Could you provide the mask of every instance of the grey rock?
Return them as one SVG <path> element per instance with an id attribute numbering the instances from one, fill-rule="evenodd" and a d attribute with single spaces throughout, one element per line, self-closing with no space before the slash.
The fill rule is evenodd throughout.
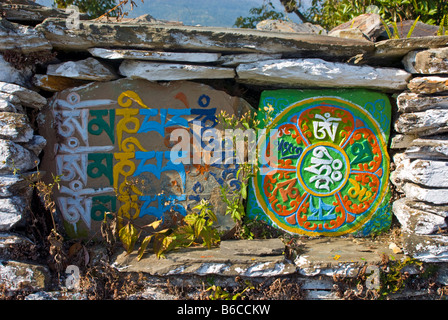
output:
<path id="1" fill-rule="evenodd" d="M 259 30 L 271 31 L 280 32 L 287 32 L 306 33 L 322 35 L 326 35 L 328 32 L 321 26 L 309 23 L 305 23 L 299 24 L 292 21 L 280 20 L 273 20 L 264 20 L 260 22 L 256 25 L 256 29 Z"/>
<path id="2" fill-rule="evenodd" d="M 448 93 L 448 78 L 444 77 L 434 76 L 427 76 L 425 77 L 420 77 L 414 78 L 409 82 L 408 87 L 413 93 L 432 94 Z"/>
<path id="3" fill-rule="evenodd" d="M 298 57 L 306 54 L 316 57 L 330 57 L 349 58 L 357 54 L 373 52 L 373 46 L 370 42 L 342 39 L 320 35 L 312 34 L 284 33 L 245 29 L 206 27 L 176 26 L 162 25 L 140 24 L 99 23 L 94 21 L 81 21 L 79 30 L 66 29 L 65 20 L 59 19 L 47 19 L 35 28 L 42 32 L 56 49 L 84 50 L 89 48 L 102 47 L 127 48 L 176 51 L 236 53 L 285 53 Z"/>
<path id="4" fill-rule="evenodd" d="M 397 101 L 398 111 L 401 112 L 408 113 L 424 111 L 428 109 L 448 109 L 448 96 L 429 95 L 420 94 L 409 92 L 403 92 L 397 97 Z"/>
<path id="5" fill-rule="evenodd" d="M 26 216 L 28 208 L 28 200 L 21 196 L 14 196 L 7 198 L 0 198 L 0 231 L 8 231 L 15 227 L 24 223 L 24 219 Z"/>
<path id="6" fill-rule="evenodd" d="M 37 177 L 36 172 L 28 173 L 10 175 L 0 175 L 0 197 L 10 197 L 19 194 L 24 189 L 29 187 L 30 181 L 34 181 L 35 177 Z"/>
<path id="7" fill-rule="evenodd" d="M 217 67 L 195 65 L 175 64 L 151 63 L 153 62 L 125 60 L 120 66 L 120 74 L 133 79 L 138 78 L 153 81 L 189 80 L 194 79 L 220 79 L 233 78 L 235 77 L 235 73 L 234 69 Z"/>
<path id="8" fill-rule="evenodd" d="M 410 161 L 409 165 L 400 170 L 399 178 L 404 181 L 412 182 L 421 186 L 431 187 L 448 188 L 448 162 L 444 161 L 415 159 L 417 160 Z"/>
<path id="9" fill-rule="evenodd" d="M 440 135 L 438 136 L 434 136 L 423 138 L 414 139 L 408 147 L 405 152 L 407 157 L 411 159 L 421 159 L 444 160 L 448 160 L 448 136 L 444 135 Z"/>
<path id="10" fill-rule="evenodd" d="M 43 136 L 37 135 L 33 135 L 33 136 L 28 142 L 20 144 L 24 147 L 29 150 L 34 152 L 38 157 L 42 151 L 45 147 L 47 143 L 47 141 Z"/>
<path id="11" fill-rule="evenodd" d="M 6 291 L 18 291 L 22 290 L 39 291 L 47 289 L 50 283 L 50 273 L 48 268 L 41 265 L 21 262 L 13 261 L 0 261 L 0 278 L 5 286 Z"/>
<path id="12" fill-rule="evenodd" d="M 438 235 L 418 235 L 414 233 L 403 233 L 404 250 L 406 254 L 410 256 L 421 261 L 429 263 L 433 263 L 448 262 L 448 237 L 442 234 Z"/>
<path id="13" fill-rule="evenodd" d="M 218 53 L 206 53 L 184 52 L 169 52 L 151 51 L 143 50 L 121 49 L 90 48 L 88 50 L 93 56 L 105 59 L 117 59 L 138 60 L 161 61 L 187 62 L 198 63 L 210 63 L 217 62 L 221 55 Z"/>
<path id="14" fill-rule="evenodd" d="M 338 31 L 352 29 L 359 30 L 361 34 L 362 34 L 368 39 L 374 41 L 379 37 L 382 32 L 383 32 L 384 28 L 381 21 L 381 17 L 377 14 L 371 13 L 367 13 L 358 16 L 351 20 L 332 29 L 329 33 L 329 35 L 335 34 Z"/>
<path id="15" fill-rule="evenodd" d="M 118 79 L 118 77 L 115 73 L 112 68 L 101 62 L 93 58 L 86 58 L 88 59 L 77 61 L 70 61 L 59 64 L 49 65 L 47 69 L 47 75 L 64 77 L 83 80 L 98 81 L 108 81 Z"/>
<path id="16" fill-rule="evenodd" d="M 30 125 L 28 118 L 26 115 L 18 113 L 6 112 L 0 112 L 0 139 L 5 139 L 10 140 L 14 142 L 27 142 L 33 138 L 34 131 Z"/>
<path id="17" fill-rule="evenodd" d="M 438 205 L 443 205 L 448 204 L 448 199 L 446 196 L 448 193 L 448 188 L 425 188 L 412 183 L 405 183 L 402 189 L 406 195 L 407 198 L 411 200 L 426 202 Z"/>
<path id="18" fill-rule="evenodd" d="M 321 87 L 344 88 L 362 88 L 366 87 L 389 91 L 394 90 L 404 90 L 411 75 L 403 70 L 391 68 L 375 68 L 368 66 L 357 66 L 340 63 L 326 61 L 319 59 L 285 59 L 283 60 L 272 60 L 240 65 L 236 69 L 239 81 L 244 82 L 262 84 L 268 84 L 292 87 Z"/>
<path id="19" fill-rule="evenodd" d="M 264 54 L 250 53 L 248 54 L 235 54 L 225 55 L 221 56 L 221 57 L 218 62 L 223 66 L 236 66 L 243 63 L 248 63 L 277 59 L 279 59 L 283 56 L 280 54 Z"/>
<path id="20" fill-rule="evenodd" d="M 415 208 L 412 204 L 414 202 L 406 198 L 401 198 L 393 203 L 393 213 L 397 218 L 401 225 L 401 230 L 404 232 L 408 232 L 423 235 L 430 235 L 435 233 L 442 229 L 447 227 L 445 220 L 445 217 L 427 212 L 423 210 Z M 448 210 L 445 215 L 448 216 Z"/>
<path id="21" fill-rule="evenodd" d="M 12 83 L 24 86 L 27 86 L 32 76 L 32 72 L 31 67 L 26 67 L 22 70 L 18 70 L 12 66 L 9 62 L 5 61 L 3 55 L 0 55 L 0 70 L 3 70 L 0 74 L 0 81 L 5 82 Z"/>
<path id="22" fill-rule="evenodd" d="M 400 133 L 421 136 L 439 134 L 444 132 L 448 132 L 448 114 L 447 110 L 439 109 L 429 109 L 423 112 L 405 113 L 400 115 L 394 125 L 396 131 Z"/>
<path id="23" fill-rule="evenodd" d="M 22 105 L 31 108 L 40 109 L 47 104 L 47 100 L 35 91 L 28 89 L 18 85 L 4 82 L 0 82 L 0 92 L 13 95 L 17 97 Z"/>
<path id="24" fill-rule="evenodd" d="M 364 40 L 369 40 L 360 29 L 349 28 L 347 29 L 341 29 L 333 31 L 331 31 L 328 35 L 330 36 L 343 38 L 348 39 L 356 39 L 366 41 Z"/>
<path id="25" fill-rule="evenodd" d="M 11 174 L 16 168 L 22 172 L 26 172 L 34 168 L 39 164 L 39 160 L 35 153 L 26 149 L 20 145 L 11 141 L 7 140 L 0 139 L 0 174 Z"/>
<path id="26" fill-rule="evenodd" d="M 448 74 L 448 48 L 437 48 L 433 49 L 417 52 L 419 51 L 414 51 L 407 54 L 403 59 L 403 64 L 406 70 L 411 73 L 416 74 Z"/>
<path id="27" fill-rule="evenodd" d="M 390 148 L 393 149 L 405 149 L 409 147 L 414 139 L 418 138 L 417 137 L 413 135 L 397 134 L 393 134 L 391 137 L 391 141 Z"/>
<path id="28" fill-rule="evenodd" d="M 25 53 L 50 50 L 52 49 L 52 47 L 48 40 L 45 38 L 43 34 L 32 27 L 28 26 L 21 25 L 16 23 L 10 22 L 5 19 L 0 19 L 0 50 L 17 50 Z"/>

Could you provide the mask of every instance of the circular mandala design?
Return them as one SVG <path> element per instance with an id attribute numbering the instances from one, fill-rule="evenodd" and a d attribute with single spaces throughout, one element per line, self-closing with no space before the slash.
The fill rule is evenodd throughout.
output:
<path id="1" fill-rule="evenodd" d="M 383 134 L 377 122 L 366 110 L 352 103 L 338 98 L 324 97 L 303 100 L 288 107 L 274 118 L 271 127 L 271 134 L 260 138 L 258 145 L 261 155 L 260 170 L 254 179 L 256 199 L 263 210 L 277 226 L 290 232 L 309 235 L 325 235 L 334 236 L 350 233 L 358 229 L 370 219 L 382 202 L 388 188 L 389 160 Z M 273 158 L 272 154 L 278 154 L 277 159 Z"/>

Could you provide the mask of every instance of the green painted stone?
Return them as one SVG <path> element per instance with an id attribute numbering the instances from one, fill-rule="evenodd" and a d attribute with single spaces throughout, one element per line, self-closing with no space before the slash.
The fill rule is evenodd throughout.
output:
<path id="1" fill-rule="evenodd" d="M 390 227 L 391 219 L 389 180 L 389 166 L 390 160 L 387 150 L 391 120 L 391 106 L 387 95 L 365 90 L 278 90 L 262 92 L 259 108 L 259 118 L 267 129 L 271 129 L 271 135 L 259 135 L 257 146 L 260 154 L 259 163 L 260 169 L 251 181 L 247 206 L 248 218 L 264 220 L 273 225 L 288 232 L 311 236 L 338 236 L 349 234 L 364 236 L 386 230 Z M 270 161 L 271 149 L 278 154 L 278 161 Z M 266 120 L 269 108 L 271 120 Z"/>

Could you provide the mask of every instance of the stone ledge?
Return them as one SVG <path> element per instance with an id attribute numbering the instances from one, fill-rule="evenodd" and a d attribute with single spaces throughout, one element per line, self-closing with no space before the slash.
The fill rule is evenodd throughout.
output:
<path id="1" fill-rule="evenodd" d="M 244 240 L 222 241 L 220 247 L 211 249 L 197 248 L 177 249 L 167 253 L 165 259 L 157 259 L 155 255 L 149 252 L 145 254 L 142 260 L 137 261 L 137 252 L 128 255 L 123 251 L 118 253 L 114 259 L 113 265 L 121 272 L 142 272 L 157 276 L 184 275 L 217 275 L 231 277 L 239 276 L 250 277 L 267 277 L 291 275 L 296 274 L 308 276 L 324 275 L 329 276 L 335 275 L 354 276 L 358 275 L 358 269 L 367 264 L 379 265 L 382 260 L 382 254 L 392 255 L 399 260 L 403 255 L 393 253 L 385 243 L 359 238 L 312 238 L 303 240 L 293 262 L 284 255 L 285 245 L 280 239 L 258 240 Z"/>

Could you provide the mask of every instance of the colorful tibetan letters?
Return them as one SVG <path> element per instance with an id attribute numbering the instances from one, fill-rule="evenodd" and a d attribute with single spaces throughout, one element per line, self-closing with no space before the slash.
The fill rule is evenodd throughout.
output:
<path id="1" fill-rule="evenodd" d="M 387 151 L 390 128 L 391 107 L 387 95 L 364 90 L 334 90 L 330 91 L 298 90 L 264 91 L 260 101 L 259 110 L 272 110 L 270 128 L 279 130 L 275 137 L 258 139 L 258 147 L 261 151 L 260 165 L 261 169 L 251 182 L 247 209 L 249 217 L 263 219 L 269 223 L 289 232 L 312 236 L 335 236 L 349 234 L 364 236 L 386 230 L 391 224 L 390 194 L 388 182 L 389 178 L 389 157 Z M 274 163 L 264 160 L 272 151 L 267 146 L 270 139 L 276 139 L 274 151 L 278 153 L 278 161 Z M 266 113 L 259 115 L 262 121 Z"/>

